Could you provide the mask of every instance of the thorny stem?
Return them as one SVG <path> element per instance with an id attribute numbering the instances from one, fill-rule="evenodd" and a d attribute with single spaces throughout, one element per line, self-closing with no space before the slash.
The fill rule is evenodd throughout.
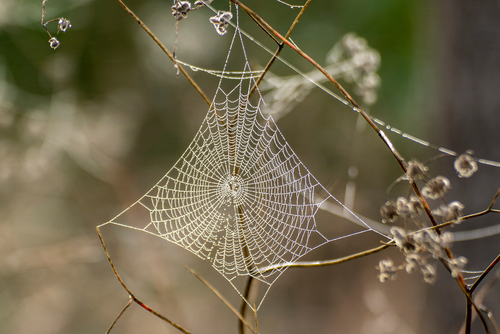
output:
<path id="1" fill-rule="evenodd" d="M 125 284 L 118 273 L 111 259 L 102 237 L 98 225 L 96 228 L 101 244 L 103 248 L 108 261 L 116 277 L 120 283 L 127 292 L 131 300 L 149 312 L 168 323 L 175 328 L 185 334 L 190 334 L 190 332 L 185 329 L 164 316 L 158 313 L 138 299 Z M 115 320 L 108 330 L 107 333 L 111 330 L 114 325 L 123 312 L 128 308 L 128 304 Z"/>

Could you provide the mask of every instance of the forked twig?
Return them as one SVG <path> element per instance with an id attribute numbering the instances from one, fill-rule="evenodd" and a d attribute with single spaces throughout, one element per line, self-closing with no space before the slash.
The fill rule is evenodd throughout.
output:
<path id="1" fill-rule="evenodd" d="M 112 323 L 108 329 L 105 333 L 105 334 L 109 334 L 116 323 L 127 309 L 131 304 L 132 304 L 133 300 L 132 298 L 129 298 L 129 300 L 125 306 L 122 310 L 117 316 Z"/>
<path id="2" fill-rule="evenodd" d="M 482 311 L 487 315 L 491 322 L 496 332 L 499 333 L 498 325 L 496 323 L 491 313 L 482 304 L 485 297 L 494 284 L 496 284 L 500 278 L 500 271 L 498 271 L 494 279 L 490 281 L 484 286 L 476 293 L 476 297 L 474 299 L 477 304 L 481 305 L 479 308 Z M 466 321 L 458 333 L 462 333 L 468 329 L 470 332 L 470 326 L 473 320 L 471 315 L 469 324 Z M 467 309 L 468 315 L 471 313 L 471 309 Z"/>
<path id="3" fill-rule="evenodd" d="M 469 334 L 471 329 L 471 319 L 470 317 L 472 313 L 470 307 L 472 306 L 480 319 L 483 326 L 486 334 L 490 333 L 487 323 L 479 308 L 476 304 L 472 298 L 472 294 L 467 287 L 462 285 L 460 281 L 460 277 L 455 278 L 455 279 L 463 293 L 467 299 L 466 320 L 466 329 L 464 333 Z M 451 274 L 451 270 L 445 261 L 442 259 L 440 260 L 449 273 Z"/>
<path id="4" fill-rule="evenodd" d="M 223 297 L 221 293 L 217 290 L 207 281 L 193 270 L 189 268 L 185 268 L 192 274 L 197 278 L 204 284 L 223 302 L 239 319 L 242 323 L 254 333 L 256 333 L 255 329 L 251 326 L 235 308 Z"/>
<path id="5" fill-rule="evenodd" d="M 500 261 L 500 253 L 490 264 L 487 268 L 487 269 L 483 271 L 483 272 L 480 276 L 474 283 L 469 290 L 471 293 L 474 292 L 474 291 L 481 282 L 489 273 Z"/>
<path id="6" fill-rule="evenodd" d="M 116 277 L 120 283 L 127 292 L 131 300 L 136 303 L 149 312 L 168 323 L 175 328 L 185 334 L 190 334 L 190 332 L 185 329 L 171 320 L 160 314 L 148 306 L 138 299 L 126 285 L 121 278 L 116 269 L 111 259 L 107 249 L 104 242 L 98 226 L 96 228 L 101 244 L 103 247 L 105 254 Z M 125 312 L 129 305 L 127 305 L 122 311 L 112 324 L 106 333 L 110 333 L 109 332 L 117 321 L 120 316 Z"/>

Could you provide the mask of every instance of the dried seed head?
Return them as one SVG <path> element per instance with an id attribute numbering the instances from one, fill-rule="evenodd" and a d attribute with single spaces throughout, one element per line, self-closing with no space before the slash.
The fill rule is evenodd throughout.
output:
<path id="1" fill-rule="evenodd" d="M 232 18 L 232 13 L 230 12 L 223 11 L 219 11 L 217 15 L 210 18 L 210 22 L 214 25 L 214 27 L 219 35 L 223 35 L 227 33 L 227 28 L 229 24 L 229 22 Z"/>
<path id="2" fill-rule="evenodd" d="M 397 209 L 396 203 L 393 201 L 388 201 L 381 207 L 380 212 L 382 217 L 382 221 L 383 223 L 392 222 L 396 221 L 399 216 L 399 213 Z"/>
<path id="3" fill-rule="evenodd" d="M 172 15 L 176 18 L 177 22 L 187 17 L 188 12 L 191 10 L 191 3 L 188 1 L 178 1 L 171 7 L 172 11 Z"/>
<path id="4" fill-rule="evenodd" d="M 426 265 L 421 267 L 422 272 L 424 280 L 427 283 L 432 284 L 435 282 L 436 278 L 437 271 L 435 265 L 430 263 L 429 263 Z"/>
<path id="5" fill-rule="evenodd" d="M 390 279 L 390 280 L 394 280 L 396 279 L 397 269 L 398 269 L 394 264 L 392 260 L 388 259 L 385 259 L 380 261 L 378 267 L 376 268 L 380 270 L 380 274 L 378 276 L 381 282 L 385 282 Z"/>
<path id="6" fill-rule="evenodd" d="M 395 243 L 398 248 L 404 253 L 410 253 L 414 251 L 415 247 L 413 243 L 413 239 L 409 236 L 408 235 L 406 230 L 400 227 L 394 226 L 390 228 L 390 232 L 393 237 Z"/>
<path id="7" fill-rule="evenodd" d="M 68 29 L 72 27 L 70 21 L 64 18 L 60 18 L 58 24 L 58 30 L 64 32 Z"/>
<path id="8" fill-rule="evenodd" d="M 407 177 L 409 181 L 420 180 L 418 179 L 423 179 L 428 168 L 425 166 L 420 162 L 416 160 L 410 160 L 407 165 L 407 169 L 406 176 Z"/>
<path id="9" fill-rule="evenodd" d="M 411 196 L 409 202 L 409 203 L 411 207 L 411 213 L 412 217 L 414 217 L 418 216 L 425 211 L 422 200 L 419 197 L 415 196 Z"/>
<path id="10" fill-rule="evenodd" d="M 451 271 L 451 274 L 453 278 L 457 278 L 462 270 L 464 269 L 467 262 L 468 262 L 466 258 L 462 256 L 455 258 L 449 260 L 448 263 L 449 266 Z"/>
<path id="11" fill-rule="evenodd" d="M 478 166 L 476 161 L 468 154 L 464 153 L 457 158 L 454 163 L 454 167 L 457 172 L 458 172 L 458 176 L 461 178 L 467 178 L 471 176 L 478 170 Z"/>
<path id="12" fill-rule="evenodd" d="M 406 263 L 405 268 L 407 272 L 409 274 L 414 272 L 416 268 L 418 268 L 426 264 L 426 261 L 424 257 L 420 254 L 415 253 L 411 253 L 406 256 Z"/>
<path id="13" fill-rule="evenodd" d="M 459 221 L 459 219 L 462 215 L 462 211 L 464 207 L 464 205 L 457 201 L 454 201 L 447 205 L 442 205 L 437 209 L 432 211 L 433 214 L 437 216 L 442 217 L 443 221 L 448 221 L 455 220 L 457 224 Z"/>
<path id="14" fill-rule="evenodd" d="M 426 252 L 432 255 L 433 258 L 437 259 L 446 258 L 446 254 L 445 250 L 448 244 L 444 243 L 440 236 L 433 230 L 421 230 L 414 234 L 413 238 L 415 242 L 415 247 L 421 252 Z"/>
<path id="15" fill-rule="evenodd" d="M 448 179 L 442 176 L 437 176 L 436 178 L 432 179 L 426 184 L 422 190 L 422 195 L 427 198 L 432 199 L 436 199 L 441 197 L 451 188 L 450 183 Z"/>
<path id="16" fill-rule="evenodd" d="M 449 247 L 453 242 L 453 233 L 449 232 L 444 232 L 446 233 L 441 234 L 441 240 L 443 247 Z"/>
<path id="17" fill-rule="evenodd" d="M 399 215 L 406 217 L 410 216 L 412 210 L 410 204 L 407 200 L 407 199 L 403 197 L 399 197 L 396 201 L 396 208 Z"/>
<path id="18" fill-rule="evenodd" d="M 55 50 L 56 49 L 59 47 L 60 43 L 58 39 L 54 37 L 51 37 L 48 42 L 49 42 L 50 47 Z"/>

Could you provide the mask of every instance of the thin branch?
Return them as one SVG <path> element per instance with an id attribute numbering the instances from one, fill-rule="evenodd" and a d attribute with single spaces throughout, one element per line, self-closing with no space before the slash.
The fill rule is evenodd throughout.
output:
<path id="1" fill-rule="evenodd" d="M 466 320 L 466 329 L 465 333 L 470 334 L 470 327 L 471 321 L 469 320 L 471 313 L 470 306 L 472 306 L 476 312 L 479 317 L 484 328 L 486 334 L 490 334 L 486 321 L 481 313 L 479 308 L 476 304 L 472 298 L 472 293 L 468 290 L 466 285 L 462 285 L 460 278 L 463 276 L 459 276 L 455 278 L 455 279 L 463 293 L 467 299 Z M 445 260 L 441 258 L 441 262 L 449 273 L 451 274 L 451 270 Z"/>
<path id="2" fill-rule="evenodd" d="M 114 320 L 108 329 L 105 333 L 105 334 L 109 334 L 114 326 L 118 320 L 132 303 L 133 301 L 133 299 L 129 297 L 129 300 L 125 306 L 122 310 Z"/>
<path id="3" fill-rule="evenodd" d="M 255 305 L 255 304 L 253 305 L 254 315 L 255 328 L 255 332 L 256 334 L 260 333 L 258 331 L 258 322 L 257 311 Z"/>
<path id="4" fill-rule="evenodd" d="M 271 58 L 252 88 L 249 94 L 249 98 L 252 95 L 259 85 L 264 77 L 267 73 L 281 52 L 284 46 L 283 42 L 279 44 L 278 49 L 277 49 L 272 58 Z M 292 32 L 300 19 L 312 0 L 307 0 L 290 27 L 285 37 L 287 39 L 289 38 Z M 252 17 L 251 16 L 254 21 L 259 22 Z M 265 32 L 269 33 L 266 29 Z M 258 25 L 263 27 L 260 24 Z"/>
<path id="5" fill-rule="evenodd" d="M 493 285 L 497 283 L 500 278 L 500 271 L 497 271 L 494 279 L 490 281 L 479 290 L 476 294 L 474 299 L 476 304 L 481 305 L 480 309 L 484 312 L 486 309 L 483 304 L 484 299 Z M 460 333 L 470 333 L 471 328 L 471 324 L 473 320 L 473 315 L 472 315 L 470 302 L 468 300 L 467 309 L 467 314 L 466 321 L 463 325 L 459 332 Z M 496 332 L 498 333 L 498 327 L 492 316 L 491 312 L 486 312 L 486 314 L 490 320 Z"/>
<path id="6" fill-rule="evenodd" d="M 183 328 L 164 316 L 158 313 L 138 299 L 126 285 L 121 278 L 116 269 L 111 259 L 107 249 L 104 242 L 98 226 L 96 228 L 101 244 L 103 247 L 106 256 L 115 275 L 115 276 L 123 287 L 128 293 L 131 300 L 132 300 L 139 305 L 149 312 L 168 323 L 175 328 L 185 334 L 190 334 L 190 332 Z M 115 325 L 114 324 L 119 319 L 115 319 L 111 327 Z M 109 331 L 111 328 L 107 330 Z"/>
<path id="7" fill-rule="evenodd" d="M 471 302 L 467 299 L 466 304 L 466 319 L 463 327 L 460 329 L 459 334 L 465 333 L 468 334 L 471 332 L 472 318 L 472 306 Z"/>
<path id="8" fill-rule="evenodd" d="M 498 198 L 500 194 L 500 187 L 497 191 L 488 207 L 485 210 L 475 213 L 460 217 L 460 220 L 465 220 L 479 217 L 487 214 L 491 212 L 496 213 L 500 213 L 500 210 L 492 209 L 493 206 Z M 450 221 L 443 223 L 428 228 L 426 229 L 431 229 L 438 230 L 444 227 L 457 224 L 456 220 L 450 220 Z"/>
<path id="9" fill-rule="evenodd" d="M 500 260 L 500 253 L 490 264 L 483 272 L 480 276 L 474 283 L 469 290 L 472 294 L 474 291 L 481 282 L 489 273 L 499 262 Z"/>
<path id="10" fill-rule="evenodd" d="M 146 25 L 124 4 L 122 0 L 117 0 L 120 4 L 134 19 L 148 34 L 157 44 L 167 56 L 171 59 L 174 64 L 177 64 L 178 68 L 186 78 L 196 90 L 202 97 L 209 106 L 211 106 L 211 102 L 202 90 L 183 68 L 182 66 L 175 61 L 175 57 L 170 52 Z M 214 110 L 215 112 L 215 107 Z"/>
<path id="11" fill-rule="evenodd" d="M 467 306 L 468 308 L 470 304 L 473 307 L 481 321 L 485 330 L 485 333 L 488 334 L 490 333 L 486 322 L 483 316 L 480 311 L 480 310 L 472 299 L 471 295 L 468 291 L 466 287 L 465 288 L 460 284 L 459 277 L 457 277 L 456 280 L 459 284 L 458 284 L 467 299 Z M 468 332 L 466 327 L 466 333 L 467 334 L 471 333 L 470 332 L 470 328 L 471 322 L 466 321 L 469 323 Z M 467 317 L 468 316 L 472 313 L 468 309 L 467 313 Z M 445 267 L 447 267 L 446 264 Z"/>
<path id="12" fill-rule="evenodd" d="M 487 315 L 491 323 L 494 328 L 496 333 L 499 334 L 500 334 L 500 328 L 495 319 L 493 316 L 493 312 L 489 311 L 486 307 L 483 307 L 482 309 Z"/>
<path id="13" fill-rule="evenodd" d="M 253 277 L 249 275 L 246 283 L 245 290 L 243 295 L 244 299 L 242 299 L 242 303 L 240 307 L 240 313 L 244 319 L 246 313 L 247 305 L 246 301 L 249 300 L 249 297 L 253 281 Z M 239 319 L 239 327 L 238 325 L 239 330 L 239 334 L 244 334 L 244 326 L 243 322 Z"/>
<path id="14" fill-rule="evenodd" d="M 281 263 L 261 268 L 259 270 L 261 274 L 272 270 L 293 267 L 300 268 L 319 267 L 335 265 L 346 262 L 356 259 L 379 252 L 393 245 L 394 243 L 390 242 L 384 245 L 365 251 L 361 252 L 348 256 L 336 259 L 331 260 L 319 261 L 299 261 L 291 263 Z"/>
<path id="15" fill-rule="evenodd" d="M 204 284 L 222 301 L 245 325 L 248 328 L 254 333 L 256 333 L 254 329 L 232 305 L 223 297 L 221 293 L 217 290 L 207 281 L 193 270 L 189 268 L 185 268 L 192 274 L 197 278 Z"/>
<path id="16" fill-rule="evenodd" d="M 48 0 L 43 0 L 42 3 L 42 11 L 41 24 L 47 33 L 48 33 L 49 37 L 53 37 L 52 36 L 46 26 L 47 22 L 45 22 L 45 16 L 46 12 L 45 5 Z"/>

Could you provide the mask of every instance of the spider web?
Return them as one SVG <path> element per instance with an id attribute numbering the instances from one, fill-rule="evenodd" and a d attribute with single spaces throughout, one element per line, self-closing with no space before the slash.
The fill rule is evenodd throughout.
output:
<path id="1" fill-rule="evenodd" d="M 271 116 L 265 117 L 260 110 L 264 102 L 261 95 L 257 94 L 257 103 L 250 104 L 249 94 L 255 80 L 247 60 L 243 40 L 237 25 L 214 99 L 196 135 L 186 150 L 175 164 L 157 184 L 134 204 L 106 224 L 113 224 L 147 232 L 177 245 L 206 261 L 228 281 L 242 298 L 254 309 L 235 282 L 237 278 L 250 276 L 268 286 L 255 309 L 259 309 L 270 288 L 287 267 L 312 250 L 330 242 L 373 230 L 353 214 L 363 228 L 357 232 L 332 239 L 325 237 L 318 229 L 315 216 L 322 204 L 329 200 L 334 200 L 346 210 L 351 212 L 326 190 L 300 160 L 288 143 Z M 240 40 L 245 62 L 237 84 L 226 92 L 222 87 L 231 52 L 236 39 Z M 119 222 L 119 217 L 138 204 L 149 212 L 149 220 L 143 227 L 134 227 Z"/>

